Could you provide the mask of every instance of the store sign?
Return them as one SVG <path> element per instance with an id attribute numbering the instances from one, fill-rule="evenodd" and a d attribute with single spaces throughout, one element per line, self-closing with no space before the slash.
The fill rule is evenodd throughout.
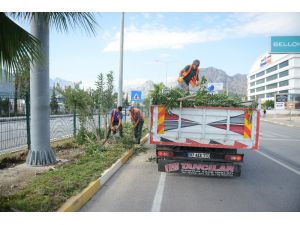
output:
<path id="1" fill-rule="evenodd" d="M 275 105 L 275 109 L 278 110 L 284 110 L 285 108 L 285 103 L 283 102 L 276 102 Z"/>
<path id="2" fill-rule="evenodd" d="M 287 102 L 288 100 L 288 94 L 276 94 L 275 98 L 276 96 L 276 102 Z"/>
<path id="3" fill-rule="evenodd" d="M 295 110 L 295 102 L 293 101 L 288 101 L 287 104 L 287 109 L 290 110 Z"/>
<path id="4" fill-rule="evenodd" d="M 262 67 L 266 65 L 268 65 L 272 63 L 271 55 L 267 55 L 269 56 L 265 56 L 261 59 L 260 63 L 260 67 Z"/>
<path id="5" fill-rule="evenodd" d="M 275 97 L 275 109 L 280 110 L 284 110 L 285 108 L 285 104 L 288 100 L 288 94 L 276 94 Z"/>
<path id="6" fill-rule="evenodd" d="M 271 52 L 272 54 L 277 53 L 300 53 L 300 36 L 272 36 L 271 39 Z"/>

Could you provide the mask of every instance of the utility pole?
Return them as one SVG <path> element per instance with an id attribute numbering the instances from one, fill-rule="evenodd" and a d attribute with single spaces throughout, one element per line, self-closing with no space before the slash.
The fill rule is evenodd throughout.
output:
<path id="1" fill-rule="evenodd" d="M 120 43 L 120 57 L 119 74 L 119 81 L 118 98 L 118 106 L 122 106 L 123 88 L 123 54 L 124 36 L 124 12 L 122 12 L 121 22 L 121 26 Z"/>

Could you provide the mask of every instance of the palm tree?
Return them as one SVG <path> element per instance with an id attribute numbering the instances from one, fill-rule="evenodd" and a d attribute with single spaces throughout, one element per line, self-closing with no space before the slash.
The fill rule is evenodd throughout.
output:
<path id="1" fill-rule="evenodd" d="M 13 72 L 22 70 L 22 62 L 27 61 L 31 61 L 39 59 L 39 51 L 40 45 L 39 40 L 16 24 L 4 13 L 0 11 L 0 66 L 4 71 L 6 76 L 9 77 L 11 76 Z"/>
<path id="2" fill-rule="evenodd" d="M 0 21 L 7 27 L 0 31 L 0 38 L 7 28 L 15 31 L 13 41 L 8 41 L 6 36 L 3 40 L 11 44 L 11 48 L 3 46 L 2 39 L 0 46 L 1 64 L 12 70 L 18 67 L 19 60 L 23 57 L 27 58 L 31 61 L 30 82 L 30 94 L 31 102 L 30 106 L 31 116 L 31 148 L 26 161 L 31 165 L 46 165 L 55 163 L 56 159 L 53 151 L 50 146 L 49 99 L 49 26 L 54 25 L 58 31 L 68 31 L 69 27 L 74 28 L 80 26 L 84 28 L 87 33 L 95 34 L 95 28 L 97 25 L 93 13 L 31 13 L 26 12 L 22 13 L 9 13 L 14 18 L 30 22 L 32 36 L 23 30 L 19 29 L 5 14 L 1 13 Z M 22 38 L 18 39 L 19 31 Z M 23 44 L 24 40 L 28 44 Z M 2 20 L 4 17 L 4 23 Z"/>

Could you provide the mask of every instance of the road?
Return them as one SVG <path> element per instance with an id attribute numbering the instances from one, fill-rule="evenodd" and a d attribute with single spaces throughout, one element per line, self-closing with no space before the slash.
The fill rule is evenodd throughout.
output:
<path id="1" fill-rule="evenodd" d="M 174 212 L 181 211 L 193 211 L 197 212 L 214 211 L 214 212 L 225 211 L 241 212 L 246 211 L 300 211 L 300 147 L 300 129 L 288 127 L 262 122 L 261 127 L 260 151 L 242 150 L 238 151 L 245 153 L 245 160 L 242 167 L 242 177 L 228 178 L 202 177 L 187 176 L 176 174 L 157 173 L 157 166 L 155 162 L 148 159 L 155 156 L 155 152 L 153 146 L 148 145 L 149 150 L 145 153 L 141 153 L 128 161 L 80 211 L 143 211 L 170 211 Z"/>

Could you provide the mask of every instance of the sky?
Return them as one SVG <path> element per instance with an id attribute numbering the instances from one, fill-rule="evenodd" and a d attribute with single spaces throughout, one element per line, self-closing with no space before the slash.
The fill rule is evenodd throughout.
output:
<path id="1" fill-rule="evenodd" d="M 270 42 L 270 36 L 277 35 L 300 35 L 300 13 L 237 13 L 211 13 L 205 12 L 193 13 L 189 12 L 173 13 L 154 12 L 150 13 L 141 13 L 125 12 L 124 58 L 123 69 L 124 86 L 133 85 L 138 85 L 148 80 L 156 82 L 174 81 L 183 67 L 191 63 L 195 58 L 201 61 L 200 68 L 215 67 L 223 70 L 230 76 L 238 73 L 247 74 L 256 60 L 263 54 L 269 50 Z M 58 77 L 73 82 L 81 81 L 84 87 L 93 87 L 99 73 L 114 72 L 116 87 L 119 73 L 121 12 L 112 13 L 102 12 L 94 14 L 99 25 L 95 36 L 86 34 L 82 29 L 78 29 L 64 33 L 56 31 L 53 26 L 50 31 L 50 78 Z M 18 21 L 23 28 L 30 31 L 29 25 Z"/>

